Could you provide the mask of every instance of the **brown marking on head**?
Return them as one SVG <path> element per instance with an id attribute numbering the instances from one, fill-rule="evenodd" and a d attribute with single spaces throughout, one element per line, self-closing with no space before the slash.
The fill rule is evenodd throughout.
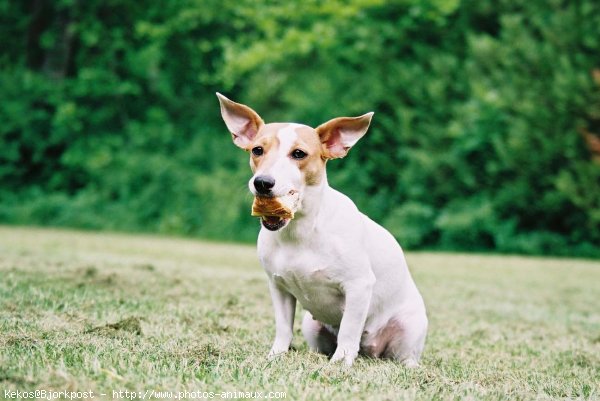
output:
<path id="1" fill-rule="evenodd" d="M 277 150 L 279 147 L 279 138 L 277 137 L 277 133 L 288 124 L 282 123 L 271 123 L 269 124 L 263 125 L 248 148 L 250 152 L 250 165 L 253 172 L 254 172 L 260 167 L 265 169 L 276 161 Z M 251 150 L 259 146 L 263 148 L 263 156 L 255 156 Z"/>
<path id="2" fill-rule="evenodd" d="M 317 133 L 314 129 L 307 126 L 302 126 L 295 129 L 298 136 L 298 138 L 292 149 L 300 149 L 307 153 L 307 157 L 297 162 L 303 175 L 304 182 L 308 185 L 318 185 L 321 181 L 323 179 L 326 161 L 323 157 L 323 149 Z"/>
<path id="3" fill-rule="evenodd" d="M 323 157 L 323 149 L 317 133 L 313 128 L 306 126 L 298 126 L 294 130 L 298 137 L 289 150 L 290 154 L 293 150 L 300 149 L 308 155 L 303 159 L 295 161 L 303 176 L 303 181 L 308 185 L 316 185 L 320 183 L 324 175 L 325 161 Z M 275 163 L 277 160 L 280 141 L 277 134 L 291 124 L 285 123 L 270 123 L 263 125 L 248 148 L 251 152 L 252 148 L 259 146 L 263 148 L 263 153 L 260 157 L 251 153 L 250 165 L 254 173 L 259 167 L 263 170 L 268 170 L 269 166 Z"/>
<path id="4" fill-rule="evenodd" d="M 292 158 L 297 165 L 305 185 L 317 185 L 322 182 L 327 160 L 345 156 L 350 148 L 365 134 L 369 126 L 373 112 L 356 117 L 340 117 L 330 120 L 314 129 L 307 126 L 299 125 L 294 127 L 297 139 L 290 149 L 285 149 L 289 158 L 295 149 L 300 149 L 308 155 L 300 160 Z M 261 117 L 252 109 L 245 105 L 234 102 L 217 92 L 221 108 L 222 117 L 232 135 L 234 143 L 239 147 L 251 152 L 250 163 L 251 169 L 255 174 L 257 170 L 266 171 L 283 155 L 278 151 L 281 144 L 278 133 L 290 125 L 289 123 L 275 123 L 265 124 Z M 262 154 L 258 156 L 251 151 L 259 145 L 262 149 Z"/>

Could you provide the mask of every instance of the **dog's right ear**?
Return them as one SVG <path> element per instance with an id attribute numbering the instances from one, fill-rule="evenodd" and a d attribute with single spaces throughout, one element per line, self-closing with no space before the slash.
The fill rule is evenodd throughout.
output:
<path id="1" fill-rule="evenodd" d="M 349 150 L 367 131 L 374 113 L 370 112 L 361 116 L 355 117 L 341 117 L 335 118 L 319 126 L 315 129 L 324 147 L 324 158 L 329 159 L 342 158 L 347 154 Z"/>
<path id="2" fill-rule="evenodd" d="M 258 114 L 248 106 L 234 102 L 217 92 L 216 94 L 219 100 L 222 118 L 232 135 L 233 141 L 237 146 L 244 149 L 248 149 L 254 138 L 264 122 Z"/>

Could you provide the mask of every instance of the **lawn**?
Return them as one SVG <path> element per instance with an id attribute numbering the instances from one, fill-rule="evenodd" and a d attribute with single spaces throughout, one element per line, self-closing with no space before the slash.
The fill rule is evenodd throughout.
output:
<path id="1" fill-rule="evenodd" d="M 0 227 L 0 399 L 12 396 L 5 391 L 93 391 L 103 399 L 148 396 L 153 392 L 213 392 L 218 400 L 223 392 L 258 392 L 288 400 L 421 400 L 440 399 L 489 400 L 600 399 L 600 262 L 584 260 L 432 253 L 407 253 L 408 263 L 428 307 L 430 330 L 421 367 L 410 370 L 394 362 L 359 357 L 352 368 L 329 364 L 326 357 L 309 352 L 301 336 L 297 314 L 293 351 L 270 362 L 266 358 L 274 332 L 273 317 L 264 274 L 252 246 L 205 242 L 197 240 L 28 228 Z M 154 398 L 162 398 L 170 393 L 154 393 Z"/>

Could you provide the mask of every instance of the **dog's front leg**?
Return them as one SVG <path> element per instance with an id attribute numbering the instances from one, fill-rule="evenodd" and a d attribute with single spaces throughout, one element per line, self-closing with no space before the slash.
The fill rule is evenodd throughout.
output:
<path id="1" fill-rule="evenodd" d="M 291 343 L 293 335 L 293 326 L 296 302 L 295 297 L 291 294 L 277 286 L 272 279 L 269 279 L 269 287 L 275 314 L 276 332 L 274 343 L 268 355 L 269 358 L 275 357 L 276 355 L 287 352 Z"/>
<path id="2" fill-rule="evenodd" d="M 331 362 L 336 362 L 343 361 L 346 365 L 351 366 L 358 353 L 362 334 L 369 308 L 375 278 L 372 274 L 365 278 L 360 278 L 344 284 L 345 298 L 345 302 L 344 313 L 341 321 L 337 339 L 338 345 L 334 354 L 331 359 Z"/>

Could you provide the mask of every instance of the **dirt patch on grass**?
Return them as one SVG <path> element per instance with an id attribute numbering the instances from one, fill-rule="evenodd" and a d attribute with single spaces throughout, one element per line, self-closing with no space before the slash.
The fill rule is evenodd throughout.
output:
<path id="1" fill-rule="evenodd" d="M 152 264 L 148 263 L 138 263 L 133 266 L 135 269 L 147 271 L 156 271 L 156 267 Z"/>
<path id="2" fill-rule="evenodd" d="M 220 349 L 214 344 L 210 343 L 198 344 L 196 343 L 171 353 L 171 356 L 177 359 L 185 366 L 191 366 L 198 368 L 209 369 L 217 365 L 222 353 Z"/>
<path id="3" fill-rule="evenodd" d="M 90 285 L 99 285 L 103 287 L 116 288 L 121 283 L 120 277 L 114 271 L 106 271 L 95 266 L 91 265 L 80 268 L 74 271 L 75 275 L 75 279 L 78 287 L 82 287 Z"/>
<path id="4" fill-rule="evenodd" d="M 30 386 L 36 384 L 36 382 L 30 379 L 17 374 L 13 373 L 9 371 L 5 368 L 0 367 L 0 383 L 13 384 L 17 386 Z"/>
<path id="5" fill-rule="evenodd" d="M 22 335 L 12 334 L 8 334 L 8 335 L 0 337 L 0 345 L 8 347 L 14 347 L 31 348 L 37 346 L 39 343 L 39 339 L 38 339 L 26 334 Z"/>
<path id="6" fill-rule="evenodd" d="M 139 335 L 143 334 L 142 330 L 141 323 L 142 318 L 136 317 L 130 317 L 115 323 L 110 323 L 102 326 L 98 326 L 85 331 L 84 333 L 89 334 L 94 334 L 112 336 L 127 332 Z"/>
<path id="7" fill-rule="evenodd" d="M 80 273 L 86 278 L 92 278 L 97 276 L 98 274 L 98 268 L 94 266 L 87 266 L 87 267 L 80 269 Z"/>

